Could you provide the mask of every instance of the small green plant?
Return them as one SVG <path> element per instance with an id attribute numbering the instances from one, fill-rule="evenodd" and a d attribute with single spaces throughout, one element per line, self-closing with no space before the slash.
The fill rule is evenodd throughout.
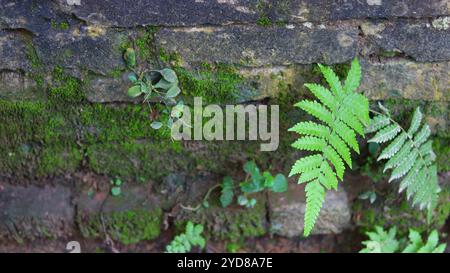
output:
<path id="1" fill-rule="evenodd" d="M 111 179 L 110 183 L 112 187 L 111 189 L 111 193 L 113 196 L 117 196 L 121 194 L 121 187 L 122 183 L 121 179 L 117 178 L 116 178 L 112 180 Z"/>
<path id="2" fill-rule="evenodd" d="M 251 208 L 256 205 L 256 199 L 251 197 L 252 194 L 266 190 L 268 190 L 279 193 L 286 191 L 288 187 L 286 177 L 282 174 L 278 174 L 274 177 L 269 171 L 264 171 L 262 174 L 254 161 L 249 161 L 244 166 L 244 170 L 247 174 L 245 181 L 239 184 L 240 193 L 237 198 L 237 201 L 239 205 Z M 232 203 L 235 195 L 235 189 L 236 187 L 232 178 L 228 176 L 223 179 L 221 186 L 221 192 L 220 201 L 223 208 L 227 207 Z"/>
<path id="3" fill-rule="evenodd" d="M 401 252 L 402 253 L 444 253 L 447 244 L 439 244 L 439 238 L 437 230 L 432 231 L 425 242 L 422 239 L 420 233 L 412 229 L 409 232 L 408 240 L 403 238 L 399 240 L 396 237 L 396 228 L 392 227 L 389 231 L 385 231 L 382 227 L 376 226 L 374 231 L 365 233 L 369 238 L 369 240 L 362 242 L 365 248 L 360 251 L 360 253 L 394 253 L 399 251 L 401 246 L 405 246 Z"/>
<path id="4" fill-rule="evenodd" d="M 371 125 L 366 129 L 366 133 L 377 133 L 368 141 L 380 144 L 389 143 L 382 151 L 377 160 L 387 160 L 383 172 L 392 169 L 392 172 L 388 182 L 401 179 L 399 192 L 401 192 L 406 189 L 407 199 L 413 198 L 413 205 L 418 205 L 421 209 L 426 208 L 430 211 L 434 208 L 437 202 L 440 189 L 437 176 L 437 168 L 434 162 L 436 157 L 432 147 L 432 141 L 428 139 L 431 133 L 428 123 L 422 124 L 423 115 L 418 107 L 413 115 L 410 127 L 406 130 L 395 121 L 391 119 L 390 112 L 383 105 L 379 104 L 382 113 L 378 113 L 372 120 Z"/>
<path id="5" fill-rule="evenodd" d="M 399 246 L 399 242 L 396 238 L 396 232 L 397 232 L 395 227 L 391 228 L 387 233 L 382 227 L 376 226 L 374 232 L 367 232 L 366 234 L 370 239 L 361 243 L 366 247 L 359 252 L 362 253 L 393 253 L 398 250 Z"/>
<path id="6" fill-rule="evenodd" d="M 356 138 L 357 134 L 364 136 L 364 126 L 370 123 L 369 110 L 369 103 L 366 97 L 356 92 L 360 82 L 361 70 L 356 58 L 352 64 L 343 86 L 338 77 L 331 68 L 319 64 L 319 68 L 326 80 L 331 90 L 317 84 L 304 84 L 312 92 L 319 101 L 303 100 L 294 105 L 318 119 L 321 123 L 311 121 L 299 122 L 289 130 L 303 136 L 291 145 L 297 149 L 317 153 L 302 158 L 296 161 L 289 176 L 300 174 L 298 184 L 306 183 L 306 207 L 304 225 L 304 235 L 307 236 L 311 233 L 324 201 L 325 197 L 325 190 L 337 189 L 338 179 L 342 181 L 345 169 L 344 161 L 351 169 L 352 164 L 350 148 L 359 154 L 359 146 Z"/>
<path id="7" fill-rule="evenodd" d="M 133 84 L 128 90 L 128 95 L 133 98 L 143 95 L 144 99 L 143 101 L 152 109 L 150 102 L 155 102 L 159 103 L 165 107 L 162 111 L 162 113 L 155 113 L 154 117 L 162 114 L 168 118 L 162 119 L 161 117 L 158 121 L 157 117 L 151 124 L 151 127 L 156 130 L 164 127 L 171 128 L 175 120 L 181 117 L 184 104 L 182 100 L 176 100 L 176 98 L 181 92 L 177 75 L 172 69 L 166 68 L 159 70 L 145 70 L 139 71 L 135 51 L 131 48 L 127 48 L 124 54 L 124 58 L 128 69 L 132 71 L 128 75 L 128 80 Z"/>
<path id="8" fill-rule="evenodd" d="M 200 247 L 202 250 L 206 244 L 206 239 L 202 236 L 203 230 L 203 225 L 200 224 L 196 225 L 189 221 L 186 226 L 184 233 L 177 235 L 174 239 L 170 244 L 166 246 L 166 253 L 186 253 L 191 251 L 192 247 Z"/>

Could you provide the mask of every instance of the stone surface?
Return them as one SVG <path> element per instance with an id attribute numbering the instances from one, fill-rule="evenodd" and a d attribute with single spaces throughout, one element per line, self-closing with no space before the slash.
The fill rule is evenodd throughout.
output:
<path id="1" fill-rule="evenodd" d="M 357 37 L 358 31 L 356 27 L 342 25 L 337 27 L 311 29 L 301 26 L 268 28 L 251 26 L 231 26 L 224 28 L 207 27 L 191 28 L 164 28 L 157 32 L 156 39 L 160 46 L 171 52 L 176 52 L 180 55 L 181 59 L 189 64 L 199 64 L 203 62 L 217 62 L 249 66 L 278 65 L 297 63 L 303 64 L 316 63 L 342 63 L 350 60 L 355 56 L 357 45 Z"/>
<path id="2" fill-rule="evenodd" d="M 123 52 L 119 47 L 122 42 L 127 39 L 127 33 L 107 30 L 101 27 L 95 28 L 82 27 L 66 30 L 57 30 L 51 29 L 43 35 L 34 37 L 33 42 L 37 54 L 40 60 L 47 69 L 57 66 L 57 65 L 71 70 L 73 75 L 81 77 L 82 72 L 90 71 L 96 74 L 106 75 L 115 69 L 123 67 L 124 63 L 122 57 Z"/>
<path id="3" fill-rule="evenodd" d="M 69 235 L 73 232 L 74 224 L 74 209 L 71 203 L 71 193 L 68 188 L 61 186 L 52 187 L 48 186 L 41 188 L 34 186 L 25 187 L 17 186 L 12 186 L 4 183 L 0 183 L 0 238 L 7 239 L 14 239 L 20 242 L 25 239 L 48 238 L 54 238 L 65 237 Z"/>
<path id="4" fill-rule="evenodd" d="M 28 77 L 19 72 L 12 71 L 8 71 L 0 72 L 0 99 L 11 100 L 15 101 L 24 100 L 37 100 L 44 99 L 46 95 L 44 90 L 36 88 L 36 82 Z"/>
<path id="5" fill-rule="evenodd" d="M 420 62 L 429 62 L 450 61 L 450 29 L 439 29 L 426 22 L 412 22 L 401 20 L 401 21 L 381 23 L 377 25 L 378 30 L 374 33 L 368 33 L 369 35 L 379 47 L 386 51 L 392 52 L 393 51 L 399 52 Z"/>
<path id="6" fill-rule="evenodd" d="M 418 63 L 401 59 L 377 63 L 361 60 L 362 70 L 363 71 L 362 82 L 359 90 L 363 91 L 368 97 L 375 100 L 391 98 L 401 98 L 418 100 L 441 101 L 450 101 L 450 62 L 430 63 Z"/>
<path id="7" fill-rule="evenodd" d="M 298 185 L 294 183 L 290 183 L 288 191 L 282 194 L 270 194 L 270 205 L 269 209 L 271 226 L 270 229 L 272 233 L 279 235 L 290 237 L 295 237 L 303 234 L 304 214 L 306 205 L 305 200 L 304 187 Z M 345 229 L 350 227 L 351 215 L 351 211 L 346 192 L 342 189 L 338 191 L 327 191 L 325 201 L 312 234 L 334 234 L 342 232 Z"/>
<path id="8" fill-rule="evenodd" d="M 27 71 L 30 67 L 27 55 L 27 48 L 23 38 L 20 32 L 9 32 L 0 30 L 0 70 L 23 71 Z"/>
<path id="9" fill-rule="evenodd" d="M 40 1 L 26 0 L 22 1 L 6 0 L 1 0 L 0 23 L 10 28 L 25 28 L 32 31 L 37 31 L 47 24 L 51 20 L 58 21 L 65 20 L 72 21 L 76 20 L 92 24 L 98 24 L 117 27 L 132 27 L 146 25 L 174 26 L 211 25 L 225 25 L 233 23 L 259 23 L 271 24 L 282 22 L 297 22 L 339 20 L 369 18 L 388 18 L 403 17 L 414 18 L 450 15 L 450 8 L 446 0 L 436 0 L 424 1 L 420 0 L 400 1 L 372 0 L 281 0 L 211 0 L 207 1 L 189 0 L 182 1 L 174 0 L 138 0 L 81 1 L 63 0 L 54 1 L 46 0 Z"/>
<path id="10" fill-rule="evenodd" d="M 114 78 L 104 77 L 95 77 L 94 79 L 90 80 L 86 89 L 86 93 L 87 99 L 91 102 L 97 102 L 101 103 L 108 102 L 128 102 L 137 101 L 140 99 L 134 99 L 130 98 L 127 94 L 127 90 L 131 87 L 130 82 L 122 77 L 118 78 Z"/>

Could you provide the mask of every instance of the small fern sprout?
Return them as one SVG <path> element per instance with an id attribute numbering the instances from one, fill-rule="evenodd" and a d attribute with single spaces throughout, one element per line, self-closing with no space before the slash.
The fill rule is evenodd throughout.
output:
<path id="1" fill-rule="evenodd" d="M 314 226 L 324 201 L 326 190 L 337 189 L 338 179 L 342 181 L 346 166 L 352 168 L 351 149 L 359 154 L 359 146 L 356 138 L 358 134 L 364 137 L 364 127 L 370 123 L 368 99 L 363 95 L 356 92 L 361 80 L 361 70 L 357 59 L 354 59 L 344 84 L 340 80 L 331 68 L 322 65 L 318 66 L 328 84 L 330 89 L 318 84 L 309 83 L 305 85 L 314 95 L 318 100 L 303 100 L 294 105 L 314 117 L 318 121 L 301 121 L 288 130 L 298 134 L 302 136 L 292 144 L 293 148 L 314 153 L 297 160 L 291 170 L 289 176 L 299 175 L 298 184 L 306 183 L 306 208 L 304 220 L 304 236 L 309 236 Z"/>
<path id="2" fill-rule="evenodd" d="M 382 151 L 377 160 L 387 160 L 383 172 L 393 169 L 388 182 L 401 179 L 399 192 L 406 190 L 406 194 L 408 199 L 412 198 L 413 206 L 418 205 L 421 209 L 426 208 L 430 211 L 433 209 L 437 202 L 440 189 L 437 176 L 437 168 L 434 162 L 436 157 L 432 149 L 432 142 L 429 138 L 431 131 L 427 123 L 422 123 L 423 115 L 418 107 L 415 111 L 409 129 L 406 130 L 390 117 L 390 111 L 380 104 L 379 106 L 382 112 L 375 112 L 376 114 L 370 126 L 366 128 L 365 133 L 376 133 L 369 141 L 381 144 L 386 143 L 387 145 Z"/>

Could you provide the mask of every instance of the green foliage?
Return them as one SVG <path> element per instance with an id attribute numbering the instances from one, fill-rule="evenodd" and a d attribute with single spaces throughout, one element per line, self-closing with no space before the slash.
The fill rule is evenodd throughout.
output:
<path id="1" fill-rule="evenodd" d="M 256 204 L 256 199 L 250 197 L 250 195 L 264 190 L 268 190 L 279 193 L 287 191 L 287 181 L 284 175 L 278 173 L 274 178 L 269 171 L 264 171 L 262 174 L 254 161 L 249 161 L 244 166 L 244 170 L 247 174 L 245 181 L 239 184 L 239 189 L 240 193 L 237 199 L 238 204 L 245 207 L 250 208 L 254 207 Z M 221 186 L 221 192 L 220 201 L 223 208 L 227 207 L 232 203 L 235 193 L 235 188 L 233 179 L 228 176 L 223 179 Z"/>
<path id="2" fill-rule="evenodd" d="M 128 90 L 128 95 L 133 98 L 143 95 L 144 97 L 144 103 L 148 103 L 149 107 L 152 108 L 150 102 L 157 102 L 165 106 L 161 113 L 157 113 L 156 108 L 153 115 L 158 116 L 161 114 L 167 118 L 155 118 L 151 125 L 152 128 L 157 130 L 163 127 L 172 128 L 175 119 L 177 119 L 181 117 L 184 104 L 182 100 L 177 101 L 176 98 L 181 92 L 177 75 L 174 71 L 168 68 L 165 68 L 161 70 L 150 70 L 138 71 L 135 51 L 131 48 L 127 48 L 124 54 L 124 59 L 128 68 L 132 71 L 128 75 L 129 80 L 133 85 Z"/>
<path id="3" fill-rule="evenodd" d="M 420 110 L 420 108 L 416 108 L 410 126 L 408 130 L 403 129 L 398 123 L 391 119 L 390 113 L 385 107 L 380 104 L 379 106 L 383 113 L 378 113 L 372 120 L 371 126 L 366 129 L 366 133 L 377 133 L 368 142 L 383 143 L 389 144 L 382 151 L 377 160 L 387 160 L 383 172 L 392 169 L 392 172 L 388 182 L 401 179 L 399 192 L 401 192 L 406 189 L 407 199 L 412 198 L 413 206 L 417 204 L 421 209 L 426 208 L 430 211 L 434 208 L 437 202 L 440 189 L 437 176 L 437 168 L 434 162 L 436 157 L 432 148 L 432 141 L 428 139 L 431 133 L 430 127 L 426 123 L 422 124 L 423 115 Z"/>
<path id="4" fill-rule="evenodd" d="M 366 247 L 359 252 L 361 253 L 393 253 L 398 250 L 399 246 L 399 242 L 396 238 L 396 233 L 397 231 L 395 227 L 393 227 L 387 232 L 381 227 L 375 227 L 375 232 L 367 232 L 366 234 L 370 239 L 361 243 Z"/>
<path id="5" fill-rule="evenodd" d="M 112 186 L 111 190 L 111 194 L 114 196 L 117 196 L 121 194 L 121 187 L 122 183 L 121 179 L 117 178 L 115 179 L 110 181 L 110 183 Z"/>
<path id="6" fill-rule="evenodd" d="M 205 62 L 199 70 L 189 71 L 181 67 L 176 67 L 174 68 L 179 78 L 180 86 L 183 91 L 183 94 L 191 97 L 202 97 L 205 102 L 210 103 L 228 103 L 236 101 L 237 95 L 239 92 L 239 88 L 243 81 L 242 76 L 238 74 L 236 70 L 233 66 L 222 64 L 211 65 Z"/>
<path id="7" fill-rule="evenodd" d="M 297 160 L 288 176 L 300 175 L 298 183 L 308 183 L 305 189 L 307 200 L 305 216 L 304 235 L 308 236 L 312 230 L 324 201 L 325 189 L 337 189 L 338 179 L 342 181 L 345 169 L 344 161 L 351 169 L 352 163 L 350 149 L 359 153 L 359 147 L 356 138 L 357 134 L 364 136 L 364 126 L 370 122 L 369 113 L 369 103 L 366 97 L 356 92 L 361 76 L 360 66 L 356 58 L 353 62 L 343 85 L 333 70 L 328 67 L 319 65 L 320 70 L 325 78 L 331 90 L 318 84 L 304 84 L 319 101 L 303 100 L 295 105 L 317 119 L 320 123 L 312 121 L 299 122 L 289 130 L 303 136 L 292 144 L 293 148 L 316 153 Z"/>
<path id="8" fill-rule="evenodd" d="M 166 253 L 186 253 L 191 251 L 192 247 L 198 246 L 202 249 L 205 247 L 206 241 L 202 235 L 204 227 L 200 224 L 196 225 L 189 221 L 186 226 L 185 232 L 176 236 L 170 244 L 166 246 Z"/>
<path id="9" fill-rule="evenodd" d="M 362 243 L 366 247 L 359 252 L 362 253 L 394 253 L 399 251 L 401 245 L 406 245 L 401 253 L 444 253 L 447 244 L 439 244 L 439 239 L 438 232 L 435 230 L 430 233 L 425 243 L 420 233 L 412 229 L 409 232 L 408 240 L 402 238 L 399 241 L 396 237 L 396 228 L 392 227 L 387 233 L 382 227 L 376 226 L 374 232 L 368 232 L 366 233 L 369 238 L 370 239 Z"/>
<path id="10" fill-rule="evenodd" d="M 53 71 L 52 78 L 52 83 L 49 89 L 49 98 L 53 101 L 55 106 L 61 105 L 62 106 L 64 102 L 72 103 L 73 104 L 83 102 L 85 95 L 82 89 L 82 84 L 80 80 L 74 77 L 67 74 L 62 67 L 56 66 Z"/>

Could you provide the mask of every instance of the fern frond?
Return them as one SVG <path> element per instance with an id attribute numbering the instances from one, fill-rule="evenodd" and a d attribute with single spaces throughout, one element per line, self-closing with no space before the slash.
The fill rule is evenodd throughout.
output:
<path id="1" fill-rule="evenodd" d="M 318 123 L 310 121 L 298 123 L 288 130 L 303 135 L 291 145 L 297 149 L 317 153 L 297 160 L 291 170 L 290 176 L 300 174 L 298 183 L 306 183 L 307 199 L 304 228 L 305 237 L 309 235 L 317 218 L 324 199 L 325 190 L 337 189 L 338 181 L 343 179 L 345 168 L 344 162 L 351 168 L 352 164 L 350 148 L 359 154 L 359 148 L 356 135 L 364 135 L 364 126 L 370 122 L 368 109 L 369 105 L 367 98 L 360 94 L 354 93 L 360 81 L 360 67 L 356 59 L 353 63 L 343 88 L 339 79 L 331 68 L 321 65 L 319 67 L 327 82 L 330 89 L 317 84 L 304 84 L 319 101 L 302 100 L 295 105 L 317 119 Z"/>
<path id="2" fill-rule="evenodd" d="M 341 159 L 334 149 L 329 146 L 327 146 L 323 151 L 323 153 L 326 159 L 327 159 L 334 165 L 337 175 L 340 179 L 342 182 L 345 169 L 345 167 L 342 160 Z"/>
<path id="3" fill-rule="evenodd" d="M 312 230 L 320 212 L 323 203 L 325 198 L 325 190 L 319 182 L 318 180 L 314 180 L 314 181 L 307 184 L 305 188 L 306 194 L 306 205 L 305 214 L 304 233 L 304 237 L 309 236 Z"/>
<path id="4" fill-rule="evenodd" d="M 317 101 L 303 100 L 296 104 L 295 105 L 295 106 L 300 108 L 316 118 L 324 122 L 329 125 L 333 124 L 333 120 L 332 113 L 319 103 Z"/>
<path id="5" fill-rule="evenodd" d="M 339 99 L 343 97 L 343 89 L 340 81 L 339 78 L 332 69 L 326 66 L 319 64 L 319 68 L 335 96 Z"/>
<path id="6" fill-rule="evenodd" d="M 378 161 L 382 159 L 388 159 L 392 157 L 393 155 L 399 151 L 405 142 L 407 138 L 407 137 L 406 133 L 403 133 L 398 136 L 382 151 L 380 155 L 377 159 Z"/>
<path id="7" fill-rule="evenodd" d="M 396 124 L 392 124 L 378 131 L 376 135 L 367 142 L 371 142 L 380 143 L 378 144 L 384 143 L 392 139 L 401 131 L 401 127 Z"/>
<path id="8" fill-rule="evenodd" d="M 329 136 L 329 141 L 331 145 L 338 153 L 347 164 L 350 168 L 352 168 L 352 164 L 351 157 L 350 149 L 346 146 L 345 142 L 338 136 L 334 133 Z"/>
<path id="9" fill-rule="evenodd" d="M 318 84 L 310 84 L 306 83 L 305 85 L 320 101 L 323 104 L 329 108 L 329 110 L 334 111 L 336 110 L 337 104 L 336 98 L 332 95 L 330 91 L 324 87 Z"/>
<path id="10" fill-rule="evenodd" d="M 370 125 L 365 128 L 365 132 L 366 134 L 371 133 L 373 133 L 379 130 L 389 124 L 390 124 L 390 120 L 389 117 L 382 115 L 377 115 L 371 120 Z"/>
<path id="11" fill-rule="evenodd" d="M 359 146 L 357 141 L 355 132 L 349 128 L 346 124 L 340 121 L 336 121 L 333 125 L 333 128 L 337 133 L 349 146 L 351 148 L 356 152 L 359 154 Z"/>
<path id="12" fill-rule="evenodd" d="M 349 109 L 345 108 L 341 108 L 337 115 L 337 119 L 341 120 L 343 122 L 357 133 L 362 136 L 364 136 L 364 127 L 362 123 L 360 121 Z"/>
<path id="13" fill-rule="evenodd" d="M 292 168 L 290 173 L 289 176 L 290 176 L 311 170 L 320 166 L 323 160 L 322 156 L 320 155 L 312 155 L 300 159 L 296 161 L 296 162 Z"/>
<path id="14" fill-rule="evenodd" d="M 326 138 L 330 134 L 330 130 L 329 127 L 315 123 L 316 122 L 307 121 L 309 122 L 300 122 L 296 124 L 296 125 L 289 129 L 289 131 L 294 132 L 305 135 Z"/>
<path id="15" fill-rule="evenodd" d="M 316 137 L 306 136 L 296 140 L 291 146 L 295 148 L 300 150 L 311 151 L 321 151 L 327 144 L 327 143 L 324 139 Z"/>
<path id="16" fill-rule="evenodd" d="M 416 108 L 416 109 L 413 116 L 410 127 L 407 133 L 410 135 L 413 135 L 419 129 L 423 116 L 420 110 L 420 108 Z"/>
<path id="17" fill-rule="evenodd" d="M 354 93 L 349 96 L 347 101 L 346 102 L 347 107 L 352 110 L 353 114 L 365 125 L 369 125 L 370 121 L 369 113 L 370 112 L 366 111 L 369 107 L 369 100 L 363 95 Z"/>
<path id="18" fill-rule="evenodd" d="M 321 169 L 319 168 L 315 168 L 310 171 L 301 173 L 299 178 L 298 180 L 298 184 L 303 184 L 301 183 L 309 182 L 309 181 L 317 179 L 321 173 Z"/>
<path id="19" fill-rule="evenodd" d="M 376 132 L 375 136 L 369 142 L 383 143 L 391 141 L 383 150 L 377 160 L 388 159 L 383 170 L 393 169 L 388 182 L 395 180 L 402 179 L 399 186 L 399 192 L 406 190 L 406 194 L 408 199 L 412 198 L 412 205 L 419 205 L 420 209 L 427 208 L 431 210 L 436 204 L 440 190 L 437 177 L 437 169 L 433 162 L 435 159 L 435 155 L 432 149 L 432 142 L 428 139 L 431 133 L 430 127 L 426 123 L 422 124 L 423 115 L 418 107 L 415 111 L 408 130 L 403 129 L 400 125 L 391 119 L 389 111 L 380 105 L 384 113 L 380 113 L 374 117 L 371 128 L 366 129 L 366 131 Z"/>
<path id="20" fill-rule="evenodd" d="M 361 69 L 358 61 L 356 57 L 352 62 L 352 64 L 345 81 L 344 88 L 344 92 L 346 93 L 350 93 L 355 91 L 359 85 L 360 84 L 361 76 Z"/>

